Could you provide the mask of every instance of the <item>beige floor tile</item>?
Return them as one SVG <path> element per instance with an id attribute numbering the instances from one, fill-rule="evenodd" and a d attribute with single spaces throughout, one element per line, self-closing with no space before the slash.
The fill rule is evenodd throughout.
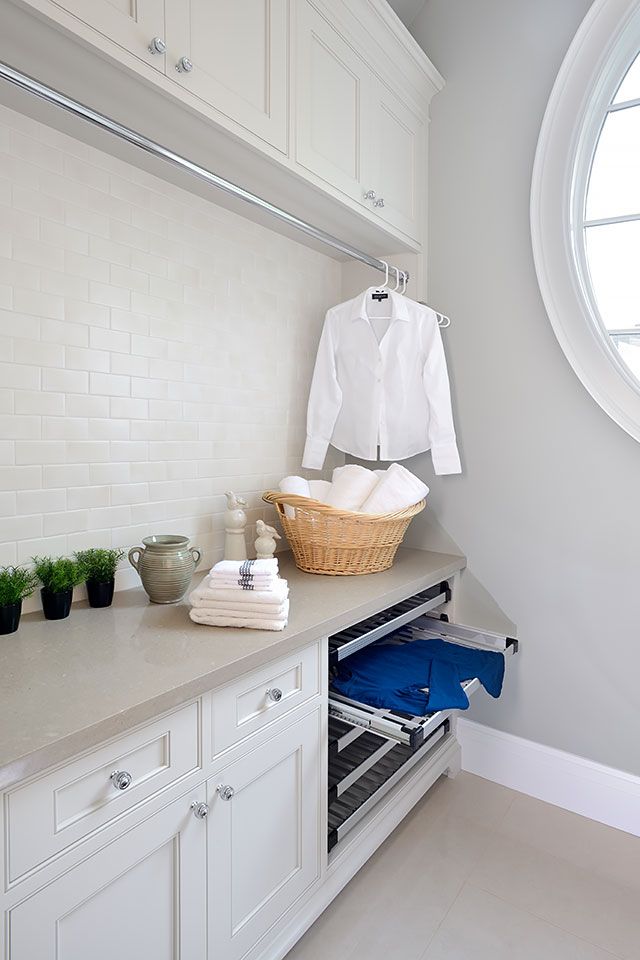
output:
<path id="1" fill-rule="evenodd" d="M 289 954 L 286 960 L 350 960 L 366 956 L 368 960 L 389 960 L 390 956 L 408 960 L 417 960 L 458 894 L 465 879 L 483 854 L 489 838 L 486 828 L 456 812 L 453 793 L 446 786 L 436 803 L 434 795 L 425 797 L 354 878 Z M 493 805 L 486 800 L 491 794 L 480 787 L 491 816 L 496 816 L 495 795 Z M 477 797 L 478 785 L 473 783 L 478 778 L 471 778 L 463 787 Z M 481 806 L 475 811 L 479 818 L 490 815 L 486 809 L 483 814 Z"/>
<path id="2" fill-rule="evenodd" d="M 612 828 L 527 796 L 518 793 L 499 827 L 499 832 L 516 840 L 520 840 L 615 882 L 630 887 L 640 893 L 640 838 Z"/>
<path id="3" fill-rule="evenodd" d="M 421 959 L 426 960 L 612 960 L 613 955 L 494 896 L 467 883 Z"/>
<path id="4" fill-rule="evenodd" d="M 462 816 L 488 827 L 492 827 L 500 823 L 508 811 L 515 797 L 519 796 L 516 792 L 500 785 L 466 772 L 462 772 L 454 779 L 444 776 L 437 781 L 422 801 L 435 815 L 445 812 L 449 815 Z"/>
<path id="5" fill-rule="evenodd" d="M 640 955 L 640 905 L 637 892 L 520 841 L 497 833 L 471 874 L 470 882 L 518 907 L 552 923 L 627 960 L 637 960 Z"/>

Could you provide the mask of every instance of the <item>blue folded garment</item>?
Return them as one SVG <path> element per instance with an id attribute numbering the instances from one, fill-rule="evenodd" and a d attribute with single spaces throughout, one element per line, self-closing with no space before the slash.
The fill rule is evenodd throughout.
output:
<path id="1" fill-rule="evenodd" d="M 477 678 L 488 692 L 496 698 L 500 695 L 504 673 L 504 657 L 502 653 L 474 649 L 454 644 L 440 639 L 420 639 L 402 644 L 385 643 L 376 644 L 352 655 L 339 665 L 332 685 L 339 693 L 371 706 L 397 710 L 415 715 L 451 708 L 467 709 L 469 701 L 461 685 L 462 681 Z"/>

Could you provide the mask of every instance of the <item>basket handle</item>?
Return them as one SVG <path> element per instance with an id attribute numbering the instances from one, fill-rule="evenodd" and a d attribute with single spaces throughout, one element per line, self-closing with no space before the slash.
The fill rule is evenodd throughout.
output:
<path id="1" fill-rule="evenodd" d="M 277 491 L 268 491 L 263 494 L 263 501 L 277 506 L 282 513 L 285 505 L 295 508 L 310 509 L 317 513 L 337 517 L 343 517 L 348 514 L 363 517 L 372 520 L 382 519 L 387 520 L 404 519 L 408 516 L 413 516 L 424 508 L 426 501 L 422 499 L 419 503 L 391 514 L 371 514 L 354 511 L 346 511 L 313 499 L 294 494 L 284 494 Z"/>

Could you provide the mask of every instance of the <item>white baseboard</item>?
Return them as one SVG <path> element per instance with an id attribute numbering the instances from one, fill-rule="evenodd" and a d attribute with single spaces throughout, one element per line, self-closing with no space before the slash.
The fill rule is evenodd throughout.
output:
<path id="1" fill-rule="evenodd" d="M 640 837 L 640 777 L 461 718 L 457 726 L 457 735 L 462 747 L 462 769 L 515 790 Z"/>

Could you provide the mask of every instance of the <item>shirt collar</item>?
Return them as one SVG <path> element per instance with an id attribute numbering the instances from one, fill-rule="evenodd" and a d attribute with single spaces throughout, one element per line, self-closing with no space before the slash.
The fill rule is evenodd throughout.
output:
<path id="1" fill-rule="evenodd" d="M 392 290 L 388 290 L 391 310 L 390 311 L 392 320 L 410 321 L 409 309 L 406 298 Z M 367 312 L 367 300 L 374 291 L 381 288 L 371 287 L 352 301 L 351 320 L 363 319 L 365 320 L 369 319 Z"/>

